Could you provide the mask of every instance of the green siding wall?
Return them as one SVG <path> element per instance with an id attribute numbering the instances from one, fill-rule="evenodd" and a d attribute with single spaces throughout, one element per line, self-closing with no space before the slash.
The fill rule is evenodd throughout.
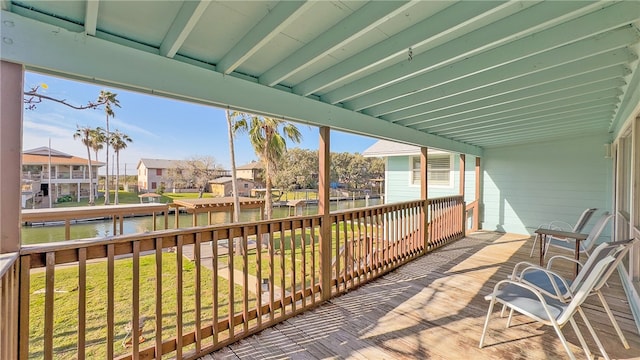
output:
<path id="1" fill-rule="evenodd" d="M 605 158 L 604 144 L 610 139 L 606 136 L 586 136 L 582 138 L 506 147 L 485 149 L 485 156 L 481 159 L 482 229 L 525 234 L 531 234 L 540 225 L 557 219 L 572 224 L 586 207 L 595 207 L 599 209 L 588 225 L 588 230 L 603 211 L 611 211 L 613 162 L 611 158 Z M 386 184 L 387 203 L 419 199 L 419 187 L 410 185 L 410 162 L 407 156 L 387 157 Z M 472 202 L 475 198 L 475 157 L 466 155 L 466 173 L 465 202 Z M 453 186 L 449 188 L 429 188 L 429 198 L 458 194 L 459 185 L 459 156 L 454 154 Z M 611 235 L 610 225 L 603 233 L 604 241 Z"/>
<path id="2" fill-rule="evenodd" d="M 605 158 L 604 145 L 608 140 L 608 136 L 589 136 L 581 138 L 491 149 L 485 149 L 483 164 L 483 229 L 526 234 L 531 233 L 541 224 L 554 220 L 560 220 L 574 224 L 581 212 L 588 207 L 595 207 L 599 209 L 587 226 L 587 230 L 604 210 L 611 211 L 613 159 Z M 610 229 L 605 229 L 604 236 L 610 235 Z"/>
<path id="3" fill-rule="evenodd" d="M 387 196 L 386 203 L 400 202 L 402 201 L 415 200 L 420 198 L 420 191 L 419 186 L 410 185 L 410 167 L 411 165 L 409 156 L 386 157 L 386 192 Z M 453 178 L 452 187 L 428 187 L 429 198 L 456 195 L 459 193 L 459 155 L 453 154 L 453 170 L 451 174 Z M 467 156 L 466 162 L 465 197 L 465 201 L 470 202 L 475 199 L 475 157 L 471 156 Z"/>

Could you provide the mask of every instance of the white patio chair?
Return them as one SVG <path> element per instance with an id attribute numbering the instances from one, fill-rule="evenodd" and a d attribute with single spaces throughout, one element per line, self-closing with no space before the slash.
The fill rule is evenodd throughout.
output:
<path id="1" fill-rule="evenodd" d="M 566 222 L 562 221 L 553 221 L 547 224 L 540 225 L 538 228 L 553 229 L 553 230 L 568 231 L 579 233 L 583 230 L 597 208 L 586 208 L 580 216 L 577 221 L 573 226 Z M 530 257 L 532 257 L 535 249 L 536 244 L 538 240 L 539 234 L 534 239 L 534 240 L 530 254 Z"/>
<path id="2" fill-rule="evenodd" d="M 609 221 L 613 218 L 613 214 L 605 211 L 597 221 L 589 233 L 587 239 L 580 241 L 579 253 L 585 253 L 588 257 L 590 251 L 596 244 L 597 239 L 599 238 Z M 569 238 L 565 239 L 553 237 L 547 237 L 547 242 L 544 248 L 544 256 L 546 257 L 550 247 L 552 247 L 568 251 L 575 254 L 575 239 L 571 239 Z"/>
<path id="3" fill-rule="evenodd" d="M 592 359 L 592 354 L 578 326 L 573 317 L 577 311 L 583 320 L 603 356 L 608 360 L 609 357 L 584 312 L 581 306 L 596 284 L 600 282 L 609 264 L 615 261 L 614 257 L 609 255 L 594 263 L 592 269 L 580 284 L 573 295 L 570 302 L 563 302 L 557 299 L 545 295 L 537 288 L 528 284 L 508 279 L 500 281 L 495 285 L 493 292 L 484 298 L 490 301 L 487 315 L 479 344 L 480 349 L 484 346 L 484 341 L 493 307 L 497 302 L 534 320 L 553 327 L 570 359 L 575 360 L 575 356 L 571 350 L 561 330 L 566 324 L 570 323 L 578 339 L 588 358 Z M 511 315 L 507 321 L 507 329 L 510 325 Z"/>
<path id="4" fill-rule="evenodd" d="M 547 296 L 553 297 L 565 303 L 570 301 L 577 289 L 596 263 L 605 257 L 609 255 L 615 256 L 615 261 L 608 266 L 600 280 L 593 288 L 591 295 L 597 295 L 601 302 L 605 310 L 625 349 L 629 349 L 629 345 L 602 293 L 601 289 L 631 248 L 636 240 L 632 239 L 610 243 L 604 243 L 595 248 L 592 254 L 584 264 L 578 276 L 574 280 L 567 279 L 552 270 L 553 264 L 557 261 L 568 261 L 572 263 L 580 263 L 574 259 L 564 256 L 555 256 L 550 259 L 545 269 L 538 265 L 526 262 L 517 263 L 509 279 L 526 283 L 535 287 L 542 293 Z"/>

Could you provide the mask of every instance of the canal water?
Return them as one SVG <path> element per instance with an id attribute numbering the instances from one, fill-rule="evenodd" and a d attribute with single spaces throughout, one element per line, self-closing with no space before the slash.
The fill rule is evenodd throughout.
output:
<path id="1" fill-rule="evenodd" d="M 45 226 L 22 226 L 22 244 L 31 244 L 64 241 L 65 233 L 64 225 L 49 225 Z M 72 239 L 77 239 L 101 237 L 113 235 L 113 222 L 109 220 L 95 220 L 72 224 L 70 230 Z M 131 234 L 152 231 L 153 220 L 151 216 L 124 218 L 123 230 L 125 234 Z M 331 211 L 343 210 L 368 206 L 366 200 L 342 200 L 331 202 Z M 256 221 L 260 219 L 260 213 L 258 209 L 242 211 L 240 215 L 240 222 Z M 226 213 L 212 213 L 212 224 L 230 223 L 230 215 Z M 289 207 L 273 207 L 273 218 L 281 218 L 289 216 Z M 192 214 L 181 214 L 179 221 L 180 227 L 190 227 L 192 223 Z M 317 214 L 317 205 L 306 205 L 303 209 L 303 215 L 310 215 Z M 164 216 L 157 216 L 156 223 L 156 229 L 164 229 Z M 204 213 L 198 216 L 198 225 L 206 225 L 208 214 Z M 174 228 L 175 223 L 174 214 L 170 214 L 168 224 L 170 229 Z M 368 199 L 368 205 L 372 206 L 380 203 L 380 199 Z"/>

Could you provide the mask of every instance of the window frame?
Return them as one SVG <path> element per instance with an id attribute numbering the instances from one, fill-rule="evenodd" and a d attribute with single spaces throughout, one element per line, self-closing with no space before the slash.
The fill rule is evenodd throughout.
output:
<path id="1" fill-rule="evenodd" d="M 453 170 L 454 170 L 453 154 L 447 153 L 439 153 L 435 154 L 428 154 L 427 160 L 428 164 L 428 172 L 432 172 L 429 168 L 429 161 L 435 157 L 448 157 L 449 161 L 448 176 L 448 184 L 438 183 L 434 184 L 433 180 L 428 183 L 428 187 L 434 188 L 438 188 L 447 189 L 453 188 L 454 184 Z M 420 169 L 414 167 L 414 163 L 416 159 L 419 168 L 420 160 L 420 156 L 414 155 L 409 157 L 409 175 L 408 182 L 410 187 L 420 187 L 420 176 L 416 180 L 414 176 L 416 171 L 420 172 Z M 437 171 L 446 172 L 443 168 L 442 170 L 435 170 Z"/>

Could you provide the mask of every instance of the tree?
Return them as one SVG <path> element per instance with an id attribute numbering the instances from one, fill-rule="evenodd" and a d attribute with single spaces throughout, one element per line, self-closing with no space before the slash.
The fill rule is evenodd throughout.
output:
<path id="1" fill-rule="evenodd" d="M 81 127 L 77 124 L 77 129 L 73 136 L 74 139 L 78 139 L 86 146 L 87 150 L 88 157 L 89 177 L 90 178 L 89 185 L 89 205 L 95 205 L 93 185 L 92 165 L 91 156 L 91 147 L 93 134 L 96 130 L 89 127 Z"/>
<path id="2" fill-rule="evenodd" d="M 116 155 L 116 188 L 114 196 L 114 202 L 117 206 L 119 203 L 119 155 L 120 151 L 126 148 L 128 143 L 132 143 L 132 139 L 128 135 L 123 133 L 116 129 L 111 135 L 109 142 L 114 151 Z"/>
<path id="3" fill-rule="evenodd" d="M 317 175 L 318 167 L 318 152 L 307 149 L 295 148 L 287 150 L 280 162 L 279 170 L 274 177 L 274 185 L 280 188 L 291 190 L 296 188 L 311 189 L 317 188 L 317 183 L 318 179 Z"/>
<path id="4" fill-rule="evenodd" d="M 120 107 L 119 100 L 116 98 L 117 94 L 105 90 L 101 90 L 97 102 L 100 104 L 104 104 L 104 109 L 106 117 L 106 136 L 105 140 L 106 144 L 106 162 L 105 160 L 106 167 L 105 190 L 105 199 L 104 204 L 107 205 L 109 204 L 109 160 L 109 144 L 111 136 L 109 126 L 109 117 L 116 117 L 112 107 Z"/>
<path id="5" fill-rule="evenodd" d="M 174 187 L 181 185 L 188 188 L 197 188 L 199 192 L 199 198 L 202 198 L 205 190 L 209 182 L 213 177 L 215 171 L 221 167 L 215 163 L 215 158 L 208 156 L 201 156 L 177 162 L 176 166 L 168 171 L 167 178 L 174 183 Z"/>
<path id="6" fill-rule="evenodd" d="M 97 127 L 92 133 L 90 146 L 95 153 L 95 160 L 98 161 L 98 151 L 103 149 L 106 142 L 106 134 L 103 128 L 99 127 Z"/>
<path id="7" fill-rule="evenodd" d="M 286 138 L 298 144 L 302 140 L 302 135 L 296 126 L 283 120 L 259 116 L 240 113 L 235 123 L 235 130 L 249 133 L 249 138 L 256 154 L 263 163 L 265 170 L 265 219 L 272 219 L 272 177 L 278 169 L 277 164 L 282 158 L 286 150 Z"/>
<path id="8" fill-rule="evenodd" d="M 23 91 L 24 97 L 23 102 L 28 110 L 35 110 L 38 104 L 45 100 L 53 101 L 71 108 L 79 110 L 88 109 L 94 109 L 103 104 L 98 100 L 98 102 L 94 102 L 88 101 L 86 105 L 75 105 L 70 103 L 65 99 L 61 99 L 41 93 L 40 89 L 48 90 L 48 85 L 43 83 L 32 87 L 28 90 Z"/>
<path id="9" fill-rule="evenodd" d="M 237 176 L 236 172 L 235 151 L 234 145 L 235 125 L 232 117 L 238 116 L 239 113 L 235 112 L 232 115 L 228 108 L 225 113 L 227 122 L 228 130 L 229 147 L 230 153 L 231 170 L 233 198 L 234 203 L 233 212 L 232 222 L 238 222 L 239 218 L 240 210 L 239 195 L 237 187 Z"/>

